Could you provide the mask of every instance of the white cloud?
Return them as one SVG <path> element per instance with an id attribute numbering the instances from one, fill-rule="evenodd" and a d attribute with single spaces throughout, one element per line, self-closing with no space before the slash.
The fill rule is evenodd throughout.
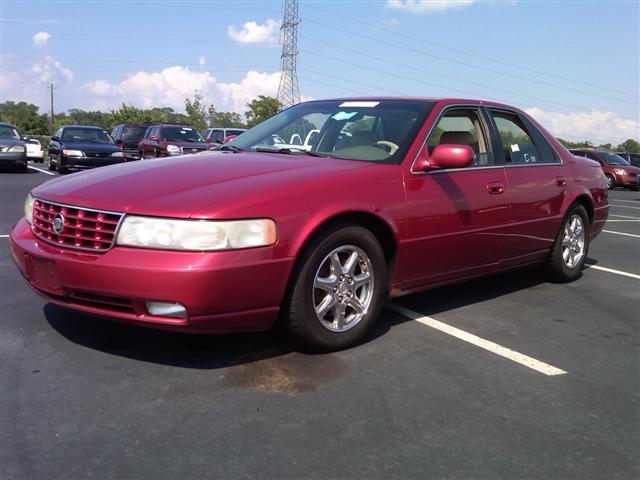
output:
<path id="1" fill-rule="evenodd" d="M 230 25 L 227 30 L 227 34 L 230 39 L 238 43 L 249 44 L 267 44 L 273 46 L 277 45 L 279 37 L 280 21 L 272 19 L 267 19 L 264 24 L 258 24 L 254 21 L 246 22 L 239 31 L 234 25 Z"/>
<path id="2" fill-rule="evenodd" d="M 205 65 L 206 63 L 206 57 L 204 56 L 200 56 L 198 60 L 198 64 L 201 65 Z"/>
<path id="3" fill-rule="evenodd" d="M 114 84 L 101 79 L 83 84 L 83 89 L 88 98 L 90 108 L 110 109 L 123 102 L 146 108 L 161 106 L 168 106 L 181 111 L 183 110 L 185 96 L 191 96 L 197 91 L 203 92 L 206 96 L 216 83 L 216 79 L 209 72 L 193 71 L 187 67 L 177 66 L 172 66 L 156 72 L 139 71 Z"/>
<path id="4" fill-rule="evenodd" d="M 386 7 L 389 8 L 412 14 L 426 14 L 444 11 L 450 9 L 461 8 L 473 4 L 476 0 L 387 0 Z"/>
<path id="5" fill-rule="evenodd" d="M 613 112 L 594 110 L 590 112 L 575 112 L 565 113 L 545 110 L 536 107 L 525 110 L 555 136 L 568 140 L 588 140 L 598 144 L 610 143 L 616 145 L 630 138 L 636 139 L 640 137 L 640 122 L 622 117 Z"/>
<path id="6" fill-rule="evenodd" d="M 246 104 L 255 98 L 259 95 L 276 96 L 280 79 L 281 73 L 278 71 L 270 73 L 255 71 L 253 70 L 248 72 L 244 78 L 238 83 L 221 83 L 216 86 L 222 95 L 224 100 L 230 107 L 234 111 L 241 113 L 246 112 Z"/>
<path id="7" fill-rule="evenodd" d="M 39 31 L 41 32 L 36 33 L 32 38 L 33 45 L 38 48 L 46 47 L 51 36 L 48 32 L 43 31 Z"/>

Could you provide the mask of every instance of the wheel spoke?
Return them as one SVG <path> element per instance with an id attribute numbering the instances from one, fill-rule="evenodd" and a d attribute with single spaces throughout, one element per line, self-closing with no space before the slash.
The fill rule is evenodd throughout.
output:
<path id="1" fill-rule="evenodd" d="M 371 278 L 370 274 L 368 272 L 364 272 L 354 277 L 354 289 L 356 289 L 364 285 L 369 283 Z"/>
<path id="2" fill-rule="evenodd" d="M 337 252 L 334 252 L 330 257 L 331 269 L 334 276 L 341 275 L 343 268 Z"/>
<path id="3" fill-rule="evenodd" d="M 341 303 L 337 303 L 334 310 L 335 315 L 334 322 L 338 329 L 342 329 L 345 323 L 346 309 L 346 304 Z"/>
<path id="4" fill-rule="evenodd" d="M 335 286 L 337 278 L 335 275 L 328 277 L 317 277 L 314 282 L 314 288 L 320 289 L 329 293 L 333 293 L 333 287 Z"/>
<path id="5" fill-rule="evenodd" d="M 316 308 L 316 314 L 322 319 L 329 309 L 335 305 L 335 300 L 333 295 L 327 294 Z"/>
<path id="6" fill-rule="evenodd" d="M 354 297 L 348 300 L 347 305 L 351 307 L 357 314 L 361 314 L 365 313 L 365 309 L 364 305 L 360 302 L 360 300 Z"/>
<path id="7" fill-rule="evenodd" d="M 566 234 L 563 238 L 562 243 L 563 246 L 566 246 L 570 244 L 571 240 L 572 239 L 568 236 Z"/>
<path id="8" fill-rule="evenodd" d="M 354 273 L 358 260 L 358 253 L 354 251 L 353 251 L 345 263 L 342 270 L 344 274 L 351 275 Z"/>
<path id="9" fill-rule="evenodd" d="M 563 258 L 566 264 L 567 263 L 568 265 L 571 250 L 570 247 L 566 247 L 568 248 L 563 249 Z"/>

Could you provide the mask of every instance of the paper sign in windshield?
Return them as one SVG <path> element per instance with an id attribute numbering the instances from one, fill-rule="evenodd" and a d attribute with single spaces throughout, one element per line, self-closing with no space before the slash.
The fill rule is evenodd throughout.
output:
<path id="1" fill-rule="evenodd" d="M 343 108 L 348 107 L 366 107 L 371 108 L 376 106 L 381 102 L 371 101 L 347 101 L 339 105 L 339 107 Z"/>
<path id="2" fill-rule="evenodd" d="M 342 111 L 333 115 L 331 118 L 337 121 L 340 121 L 347 120 L 355 116 L 359 112 L 346 112 Z"/>

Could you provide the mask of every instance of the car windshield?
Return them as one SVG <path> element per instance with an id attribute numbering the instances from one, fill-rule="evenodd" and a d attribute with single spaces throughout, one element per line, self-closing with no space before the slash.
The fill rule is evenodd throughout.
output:
<path id="1" fill-rule="evenodd" d="M 399 163 L 403 158 L 426 117 L 433 107 L 433 102 L 409 100 L 356 100 L 352 101 L 335 100 L 331 101 L 314 101 L 300 104 L 286 110 L 266 120 L 229 142 L 227 148 L 236 148 L 244 150 L 307 154 L 317 156 L 385 163 Z"/>
<path id="2" fill-rule="evenodd" d="M 7 139 L 12 139 L 19 140 L 20 136 L 16 128 L 11 126 L 5 125 L 0 125 L 0 138 Z"/>
<path id="3" fill-rule="evenodd" d="M 613 165 L 630 166 L 630 165 L 631 164 L 621 157 L 615 154 L 604 152 L 600 152 L 600 154 L 605 160 L 607 164 Z"/>
<path id="4" fill-rule="evenodd" d="M 200 134 L 195 128 L 191 127 L 161 127 L 161 138 L 167 140 L 181 142 L 192 142 L 203 143 L 204 140 Z"/>
<path id="5" fill-rule="evenodd" d="M 106 131 L 93 128 L 65 128 L 63 131 L 61 140 L 68 142 L 96 143 L 113 144 L 114 142 Z"/>
<path id="6" fill-rule="evenodd" d="M 123 129 L 123 141 L 137 141 L 141 139 L 145 132 L 147 128 L 146 126 L 128 126 Z"/>

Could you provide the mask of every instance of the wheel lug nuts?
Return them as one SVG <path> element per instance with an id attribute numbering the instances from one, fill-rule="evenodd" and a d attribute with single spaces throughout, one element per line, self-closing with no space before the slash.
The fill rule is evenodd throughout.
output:
<path id="1" fill-rule="evenodd" d="M 338 291 L 338 288 L 337 287 L 333 287 L 333 291 L 336 292 Z"/>
<path id="2" fill-rule="evenodd" d="M 339 279 L 340 281 L 344 281 L 344 276 L 342 275 L 340 275 Z"/>
<path id="3" fill-rule="evenodd" d="M 353 295 L 353 294 L 350 290 L 348 293 L 348 297 L 352 297 Z"/>

